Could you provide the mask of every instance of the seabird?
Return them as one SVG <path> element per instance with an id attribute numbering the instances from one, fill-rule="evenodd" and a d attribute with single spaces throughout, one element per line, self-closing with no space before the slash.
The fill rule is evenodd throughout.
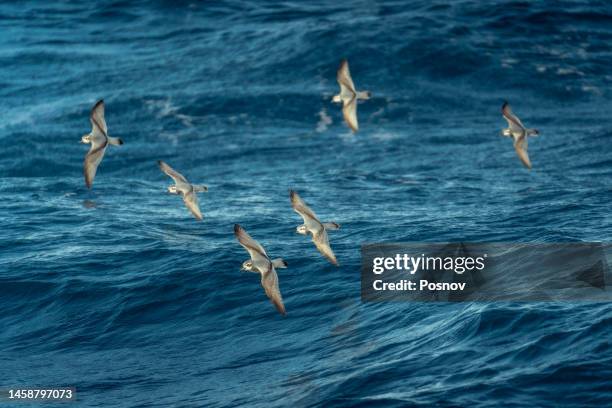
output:
<path id="1" fill-rule="evenodd" d="M 342 108 L 344 119 L 353 132 L 357 132 L 359 127 L 357 116 L 357 102 L 359 99 L 366 100 L 371 97 L 371 92 L 367 91 L 357 91 L 351 77 L 347 60 L 343 59 L 337 72 L 337 81 L 340 87 L 340 94 L 333 96 L 332 102 L 343 103 L 343 108 Z"/>
<path id="2" fill-rule="evenodd" d="M 203 217 L 200 210 L 196 193 L 201 192 L 207 192 L 208 190 L 207 186 L 203 185 L 190 184 L 186 178 L 163 161 L 159 160 L 157 163 L 162 171 L 173 179 L 176 184 L 168 187 L 168 193 L 181 195 L 185 204 L 197 219 L 201 221 Z"/>
<path id="3" fill-rule="evenodd" d="M 304 235 L 310 234 L 312 236 L 312 240 L 319 252 L 335 265 L 339 266 L 338 262 L 330 246 L 327 231 L 330 230 L 336 230 L 340 228 L 340 225 L 334 222 L 321 223 L 315 214 L 294 190 L 290 190 L 290 198 L 293 209 L 303 218 L 304 224 L 297 227 L 296 229 L 297 233 Z"/>
<path id="4" fill-rule="evenodd" d="M 242 270 L 261 274 L 261 284 L 266 294 L 278 311 L 284 316 L 286 313 L 281 294 L 279 289 L 278 278 L 275 268 L 287 268 L 287 263 L 281 258 L 270 260 L 263 247 L 256 241 L 239 225 L 235 223 L 234 228 L 234 233 L 238 241 L 247 251 L 252 258 L 242 263 Z"/>
<path id="5" fill-rule="evenodd" d="M 504 102 L 502 109 L 503 116 L 509 124 L 509 128 L 502 130 L 502 135 L 508 137 L 512 137 L 514 141 L 514 147 L 517 154 L 522 163 L 530 170 L 532 166 L 527 151 L 528 145 L 527 136 L 535 136 L 539 135 L 539 131 L 535 129 L 526 128 L 519 119 L 513 112 L 508 102 Z"/>
<path id="6" fill-rule="evenodd" d="M 88 134 L 81 137 L 81 142 L 87 144 L 91 143 L 91 147 L 85 157 L 84 164 L 84 176 L 87 187 L 91 189 L 96 173 L 97 169 L 102 159 L 109 144 L 114 145 L 123 145 L 122 139 L 108 136 L 107 127 L 104 115 L 105 108 L 104 101 L 101 99 L 95 104 L 90 113 L 90 121 L 92 125 L 92 131 Z"/>

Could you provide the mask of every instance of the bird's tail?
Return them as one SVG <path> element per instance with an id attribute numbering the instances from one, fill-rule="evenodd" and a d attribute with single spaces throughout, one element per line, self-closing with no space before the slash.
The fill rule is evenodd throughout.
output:
<path id="1" fill-rule="evenodd" d="M 281 258 L 278 258 L 271 261 L 273 266 L 276 268 L 287 268 L 288 263 Z"/>
<path id="2" fill-rule="evenodd" d="M 124 143 L 122 139 L 120 138 L 112 137 L 108 137 L 108 142 L 113 145 L 123 145 Z"/>
<path id="3" fill-rule="evenodd" d="M 536 129 L 527 129 L 526 132 L 527 136 L 537 136 L 539 135 L 539 131 Z"/>
<path id="4" fill-rule="evenodd" d="M 194 191 L 197 192 L 208 192 L 208 187 L 204 185 L 193 185 Z"/>
<path id="5" fill-rule="evenodd" d="M 327 223 L 323 223 L 323 225 L 326 230 L 336 230 L 340 229 L 340 225 L 334 222 L 325 222 Z"/>

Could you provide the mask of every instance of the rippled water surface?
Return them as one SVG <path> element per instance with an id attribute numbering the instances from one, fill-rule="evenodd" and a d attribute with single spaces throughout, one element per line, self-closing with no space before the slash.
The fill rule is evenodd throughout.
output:
<path id="1" fill-rule="evenodd" d="M 602 1 L 480 2 L 480 1 L 369 2 L 152 2 L 24 3 L 0 6 L 0 386 L 76 386 L 80 406 L 412 406 L 595 406 L 604 406 L 612 400 L 612 308 L 609 304 L 525 303 L 427 304 L 407 303 L 361 304 L 359 290 L 360 244 L 369 242 L 446 241 L 516 242 L 609 241 L 612 233 L 610 206 L 612 195 L 612 5 Z M 233 238 L 232 225 L 240 222 L 273 256 L 286 258 L 290 268 L 278 272 L 288 316 L 279 317 L 261 290 L 258 277 L 238 271 L 247 254 Z M 87 112 L 98 98 L 105 98 L 109 134 L 122 137 L 126 144 L 108 149 L 91 192 L 84 187 L 81 164 L 87 147 L 78 142 L 90 129 Z M 289 206 L 288 189 L 295 188 L 322 218 L 343 225 L 329 237 L 342 267 L 326 263 L 307 239 L 293 232 L 301 220 Z M 348 57 L 356 87 L 373 91 L 373 99 L 359 105 L 360 133 L 351 135 L 331 97 L 337 90 L 335 72 L 341 57 Z M 168 162 L 195 182 L 209 185 L 209 192 L 200 196 L 204 222 L 195 222 L 177 197 L 165 193 L 170 181 L 155 165 L 158 158 Z M 533 171 L 524 169 L 500 129 L 506 126 L 499 109 L 506 98 L 525 124 L 542 132 L 529 142 Z"/>

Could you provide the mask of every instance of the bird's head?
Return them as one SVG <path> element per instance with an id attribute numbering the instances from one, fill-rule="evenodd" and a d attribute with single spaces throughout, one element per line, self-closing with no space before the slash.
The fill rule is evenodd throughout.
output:
<path id="1" fill-rule="evenodd" d="M 297 227 L 296 230 L 297 233 L 303 235 L 307 235 L 308 233 L 308 231 L 305 225 L 301 225 Z"/>
<path id="2" fill-rule="evenodd" d="M 244 262 L 243 263 L 241 269 L 243 271 L 254 271 L 253 267 L 253 263 L 252 260 L 248 260 Z"/>
<path id="3" fill-rule="evenodd" d="M 89 134 L 82 136 L 81 141 L 81 143 L 87 144 L 91 143 L 91 135 Z"/>
<path id="4" fill-rule="evenodd" d="M 171 194 L 177 194 L 177 187 L 174 185 L 168 187 L 168 192 Z"/>
<path id="5" fill-rule="evenodd" d="M 337 94 L 339 95 L 334 95 L 332 99 L 332 102 L 338 103 L 342 102 L 342 100 L 341 95 Z"/>

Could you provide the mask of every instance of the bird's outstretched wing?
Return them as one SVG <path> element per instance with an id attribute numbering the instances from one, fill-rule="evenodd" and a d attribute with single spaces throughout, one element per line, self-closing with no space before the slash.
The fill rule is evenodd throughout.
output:
<path id="1" fill-rule="evenodd" d="M 175 170 L 166 163 L 161 160 L 158 160 L 158 164 L 160 168 L 164 173 L 172 178 L 176 184 L 181 183 L 189 184 L 186 178 L 181 174 Z"/>
<path id="2" fill-rule="evenodd" d="M 508 123 L 510 128 L 513 133 L 517 133 L 524 132 L 525 128 L 519 118 L 513 113 L 511 108 L 508 102 L 504 102 L 502 109 L 503 118 L 504 117 Z"/>
<path id="3" fill-rule="evenodd" d="M 357 115 L 357 98 L 353 97 L 350 101 L 344 103 L 342 109 L 344 119 L 346 123 L 353 132 L 358 132 L 359 126 Z"/>
<path id="4" fill-rule="evenodd" d="M 295 212 L 299 214 L 303 218 L 306 228 L 310 231 L 317 232 L 323 228 L 323 226 L 314 212 L 307 205 L 298 194 L 295 190 L 290 190 L 290 198 L 292 206 Z"/>
<path id="5" fill-rule="evenodd" d="M 108 144 L 106 137 L 101 139 L 92 138 L 92 144 L 90 149 L 85 157 L 83 170 L 84 172 L 85 182 L 87 187 L 90 188 L 92 187 L 97 170 L 98 167 L 103 158 L 106 149 Z"/>
<path id="6" fill-rule="evenodd" d="M 102 99 L 95 104 L 90 113 L 90 121 L 92 125 L 92 129 L 94 133 L 98 132 L 102 133 L 105 137 L 108 137 L 107 126 L 105 120 L 105 105 Z"/>
<path id="7" fill-rule="evenodd" d="M 337 72 L 337 80 L 341 88 L 341 93 L 346 93 L 351 92 L 349 93 L 355 94 L 356 93 L 354 84 L 349 70 L 348 62 L 345 58 L 341 62 Z"/>
<path id="8" fill-rule="evenodd" d="M 522 163 L 529 169 L 531 169 L 532 165 L 529 158 L 527 150 L 527 136 L 523 136 L 516 139 L 514 143 L 514 147 L 517 154 Z"/>
<path id="9" fill-rule="evenodd" d="M 266 273 L 262 273 L 261 284 L 264 289 L 265 293 L 281 315 L 286 315 L 286 311 L 283 302 L 281 293 L 279 288 L 278 277 L 277 273 L 272 266 Z"/>
<path id="10" fill-rule="evenodd" d="M 261 272 L 268 271 L 271 267 L 271 263 L 263 247 L 255 240 L 239 225 L 235 223 L 234 228 L 234 233 L 239 243 L 247 250 L 253 262 L 253 265 Z"/>
<path id="11" fill-rule="evenodd" d="M 322 255 L 326 258 L 333 264 L 337 266 L 339 265 L 334 253 L 331 248 L 329 243 L 327 231 L 323 229 L 316 234 L 313 234 L 312 239 L 316 247 Z"/>
<path id="12" fill-rule="evenodd" d="M 183 201 L 187 207 L 198 220 L 203 220 L 203 216 L 200 210 L 198 202 L 197 195 L 195 191 L 191 190 L 183 195 Z"/>

